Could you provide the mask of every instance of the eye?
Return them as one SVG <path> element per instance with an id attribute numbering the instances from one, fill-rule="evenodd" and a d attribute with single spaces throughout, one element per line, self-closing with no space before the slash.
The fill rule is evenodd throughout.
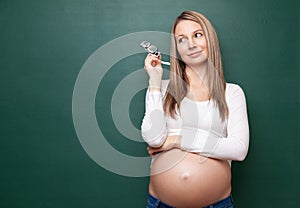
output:
<path id="1" fill-rule="evenodd" d="M 178 43 L 182 43 L 186 41 L 186 39 L 182 37 L 178 38 L 177 41 Z"/>
<path id="2" fill-rule="evenodd" d="M 198 38 L 202 37 L 204 35 L 202 33 L 198 32 L 196 34 L 195 32 L 195 37 Z"/>

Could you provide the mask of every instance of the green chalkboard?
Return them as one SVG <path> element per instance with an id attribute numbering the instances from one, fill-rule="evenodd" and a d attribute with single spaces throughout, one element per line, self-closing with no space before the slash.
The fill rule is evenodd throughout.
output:
<path id="1" fill-rule="evenodd" d="M 139 131 L 144 112 L 144 100 L 147 77 L 142 70 L 145 53 L 137 44 L 144 38 L 151 39 L 160 46 L 163 53 L 163 59 L 168 60 L 168 52 L 169 43 L 165 35 L 170 32 L 173 21 L 183 10 L 195 10 L 202 13 L 209 18 L 215 27 L 219 36 L 224 65 L 225 80 L 241 85 L 247 97 L 251 139 L 249 153 L 245 161 L 232 163 L 234 201 L 237 208 L 268 207 L 296 207 L 300 202 L 298 197 L 300 192 L 300 161 L 297 153 L 300 147 L 299 122 L 300 118 L 299 73 L 299 38 L 300 34 L 299 1 L 259 0 L 246 1 L 234 0 L 189 0 L 185 1 L 163 0 L 142 1 L 100 0 L 58 0 L 29 1 L 0 0 L 0 74 L 0 208 L 69 208 L 106 208 L 125 207 L 138 208 L 145 207 L 149 178 L 147 174 L 149 162 L 145 143 L 141 142 Z M 85 147 L 85 135 L 92 138 Z M 163 36 L 157 39 L 150 31 Z M 168 66 L 163 77 L 168 78 Z M 128 100 L 124 93 L 132 92 Z M 120 59 L 113 60 L 118 54 Z M 96 137 L 100 131 L 102 136 Z"/>

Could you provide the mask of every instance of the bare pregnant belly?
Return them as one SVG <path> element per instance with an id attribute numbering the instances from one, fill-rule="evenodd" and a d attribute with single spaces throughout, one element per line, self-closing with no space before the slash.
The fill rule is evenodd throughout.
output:
<path id="1" fill-rule="evenodd" d="M 205 206 L 226 198 L 231 193 L 231 172 L 230 167 L 227 161 L 218 160 L 205 157 L 192 153 L 185 152 L 178 149 L 174 149 L 157 155 L 152 164 L 149 191 L 153 195 L 164 203 L 181 208 L 197 208 Z"/>

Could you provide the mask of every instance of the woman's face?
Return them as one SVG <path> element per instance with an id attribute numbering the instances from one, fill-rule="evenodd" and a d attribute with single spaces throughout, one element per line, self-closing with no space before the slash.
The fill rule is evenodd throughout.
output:
<path id="1" fill-rule="evenodd" d="M 208 55 L 207 47 L 207 43 L 202 27 L 196 22 L 188 20 L 181 20 L 177 25 L 175 29 L 175 39 L 177 47 L 178 52 L 183 62 L 190 66 L 195 66 L 200 65 L 205 62 L 207 61 Z"/>

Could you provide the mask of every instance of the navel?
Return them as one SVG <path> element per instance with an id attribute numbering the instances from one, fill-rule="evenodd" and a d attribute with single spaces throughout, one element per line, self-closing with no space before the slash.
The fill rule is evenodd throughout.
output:
<path id="1" fill-rule="evenodd" d="M 186 181 L 188 181 L 190 178 L 190 173 L 188 172 L 186 172 L 181 175 L 181 180 Z"/>

